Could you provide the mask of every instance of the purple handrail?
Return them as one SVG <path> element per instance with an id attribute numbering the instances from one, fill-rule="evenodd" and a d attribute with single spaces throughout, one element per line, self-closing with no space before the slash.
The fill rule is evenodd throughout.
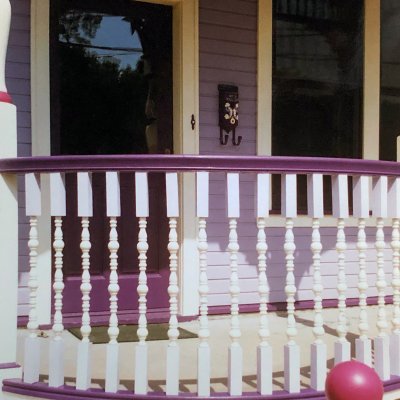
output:
<path id="1" fill-rule="evenodd" d="M 228 156 L 166 155 L 96 155 L 92 156 L 63 156 L 27 157 L 0 159 L 0 173 L 22 173 L 33 172 L 37 173 L 89 171 L 93 172 L 116 171 L 146 171 L 150 172 L 203 171 L 268 172 L 273 173 L 296 173 L 300 174 L 315 173 L 332 174 L 400 176 L 400 163 L 396 162 L 356 159 L 305 157 L 257 156 Z"/>

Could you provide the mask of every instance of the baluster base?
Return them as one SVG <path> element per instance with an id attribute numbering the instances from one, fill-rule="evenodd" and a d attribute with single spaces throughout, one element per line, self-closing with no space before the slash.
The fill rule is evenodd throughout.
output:
<path id="1" fill-rule="evenodd" d="M 140 343 L 136 346 L 135 361 L 135 386 L 134 390 L 136 394 L 146 395 L 148 390 L 148 349 L 146 343 Z"/>
<path id="2" fill-rule="evenodd" d="M 300 393 L 300 350 L 298 344 L 286 344 L 284 347 L 284 388 L 287 392 L 292 393 Z"/>
<path id="3" fill-rule="evenodd" d="M 166 384 L 166 395 L 179 395 L 179 362 L 180 354 L 178 344 L 172 346 L 168 344 L 167 351 L 167 361 Z"/>
<path id="4" fill-rule="evenodd" d="M 108 343 L 107 348 L 106 374 L 105 387 L 105 391 L 111 393 L 117 393 L 119 386 L 119 343 Z"/>
<path id="5" fill-rule="evenodd" d="M 35 383 L 39 381 L 40 357 L 40 339 L 37 337 L 32 337 L 30 336 L 25 339 L 24 358 L 24 362 L 23 381 L 26 383 Z"/>
<path id="6" fill-rule="evenodd" d="M 392 375 L 395 375 L 400 376 L 400 333 L 393 333 L 390 338 L 390 370 Z"/>
<path id="7" fill-rule="evenodd" d="M 49 387 L 59 387 L 64 385 L 64 341 L 60 336 L 57 340 L 53 339 L 51 340 L 49 348 Z"/>
<path id="8" fill-rule="evenodd" d="M 229 357 L 228 380 L 228 389 L 230 395 L 242 395 L 242 363 L 243 357 L 241 345 L 237 344 L 229 346 Z"/>
<path id="9" fill-rule="evenodd" d="M 375 370 L 381 379 L 382 380 L 386 380 L 390 379 L 390 360 L 389 343 L 389 339 L 388 335 L 383 337 L 376 337 L 374 340 L 374 348 Z"/>
<path id="10" fill-rule="evenodd" d="M 198 354 L 198 396 L 203 396 L 207 397 L 210 396 L 210 368 L 211 362 L 210 351 L 210 347 L 207 345 L 199 346 L 197 356 Z"/>
<path id="11" fill-rule="evenodd" d="M 361 339 L 357 338 L 355 342 L 356 350 L 356 359 L 360 362 L 364 363 L 370 367 L 372 367 L 372 343 L 370 339 Z"/>
<path id="12" fill-rule="evenodd" d="M 342 342 L 338 341 L 334 343 L 334 361 L 335 365 L 336 365 L 342 362 L 349 361 L 351 360 L 351 346 L 350 342 L 346 341 Z"/>
<path id="13" fill-rule="evenodd" d="M 262 395 L 271 395 L 272 393 L 272 347 L 268 344 L 263 346 L 259 345 L 257 349 L 257 391 Z"/>
<path id="14" fill-rule="evenodd" d="M 322 343 L 312 343 L 311 346 L 311 388 L 318 391 L 323 391 L 325 387 L 325 383 L 327 370 L 327 349 L 326 344 Z"/>
<path id="15" fill-rule="evenodd" d="M 77 372 L 76 385 L 76 389 L 81 390 L 86 390 L 90 388 L 91 380 L 91 343 L 88 341 L 81 341 L 78 346 L 77 363 Z"/>

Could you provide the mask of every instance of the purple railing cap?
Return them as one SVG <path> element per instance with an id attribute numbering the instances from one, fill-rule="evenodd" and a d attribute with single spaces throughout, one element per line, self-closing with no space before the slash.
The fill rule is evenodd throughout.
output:
<path id="1" fill-rule="evenodd" d="M 314 173 L 331 174 L 400 176 L 400 163 L 395 162 L 357 159 L 302 157 L 260 156 L 230 156 L 164 155 L 95 155 L 93 156 L 63 156 L 27 157 L 0 159 L 0 173 L 53 172 L 68 172 L 89 171 L 93 172 L 116 171 L 146 171 L 150 172 L 203 171 L 266 172 L 275 173 L 296 173 L 301 174 Z"/>

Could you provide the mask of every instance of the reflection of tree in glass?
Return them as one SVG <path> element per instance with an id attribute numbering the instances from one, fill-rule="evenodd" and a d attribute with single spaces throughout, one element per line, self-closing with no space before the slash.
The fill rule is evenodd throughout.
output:
<path id="1" fill-rule="evenodd" d="M 81 47 L 62 45 L 60 49 L 61 122 L 62 154 L 101 154 L 146 153 L 147 149 L 144 134 L 146 123 L 146 117 L 144 112 L 148 89 L 147 79 L 143 75 L 140 70 L 133 70 L 129 67 L 121 70 L 115 62 L 100 59 L 86 49 Z"/>
<path id="2" fill-rule="evenodd" d="M 94 38 L 99 27 L 102 21 L 102 16 L 99 14 L 83 13 L 78 10 L 70 10 L 67 12 L 61 14 L 59 21 L 59 40 L 69 43 L 90 44 L 90 39 Z"/>
<path id="3" fill-rule="evenodd" d="M 61 154 L 103 154 L 163 152 L 172 149 L 172 67 L 171 59 L 172 49 L 172 19 L 170 7 L 144 6 L 129 2 L 126 9 L 128 16 L 116 18 L 120 16 L 112 3 L 107 3 L 107 7 L 98 9 L 96 3 L 92 4 L 87 12 L 75 7 L 59 9 L 57 34 L 58 46 L 58 74 L 60 85 L 60 120 Z M 107 17 L 115 18 L 113 23 L 129 24 L 131 29 L 126 34 L 137 47 L 126 46 L 127 41 L 117 34 L 114 41 L 102 41 L 106 32 L 112 36 L 113 29 L 106 22 Z M 134 53 L 138 55 L 127 62 L 118 56 Z"/>

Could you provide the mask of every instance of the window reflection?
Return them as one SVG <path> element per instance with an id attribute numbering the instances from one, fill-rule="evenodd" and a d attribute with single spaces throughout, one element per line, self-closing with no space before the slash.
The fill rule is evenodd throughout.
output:
<path id="1" fill-rule="evenodd" d="M 305 1 L 275 0 L 274 8 L 273 108 L 273 154 L 281 155 L 356 157 L 360 156 L 360 129 L 362 76 L 363 66 L 363 12 L 362 1 L 321 0 L 317 2 Z"/>
<path id="2" fill-rule="evenodd" d="M 272 3 L 274 8 L 273 47 L 273 93 L 272 124 L 272 155 L 327 157 L 350 157 L 357 158 L 361 156 L 361 138 L 363 59 L 363 1 L 325 0 L 314 1 L 304 0 L 276 0 Z M 300 209 L 306 209 L 305 186 L 305 179 L 301 179 L 298 186 Z M 280 203 L 279 183 L 275 183 L 274 198 L 274 207 L 279 209 Z M 331 200 L 326 196 L 327 203 Z"/>
<path id="3" fill-rule="evenodd" d="M 172 7 L 120 0 L 115 2 L 88 0 L 84 2 L 75 0 L 58 0 L 53 7 L 52 86 L 52 113 L 53 153 L 72 154 L 164 153 L 172 150 Z"/>

